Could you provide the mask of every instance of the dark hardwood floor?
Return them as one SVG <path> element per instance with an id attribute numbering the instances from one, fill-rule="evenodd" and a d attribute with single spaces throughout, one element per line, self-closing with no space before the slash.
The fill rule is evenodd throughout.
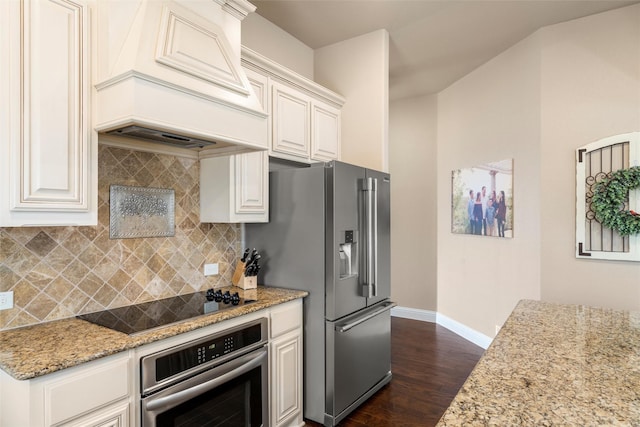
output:
<path id="1" fill-rule="evenodd" d="M 447 329 L 433 323 L 392 317 L 392 381 L 342 421 L 339 427 L 369 427 L 434 426 L 442 415 L 484 352 L 483 349 L 465 340 Z M 318 423 L 306 421 L 308 427 L 321 427 Z"/>

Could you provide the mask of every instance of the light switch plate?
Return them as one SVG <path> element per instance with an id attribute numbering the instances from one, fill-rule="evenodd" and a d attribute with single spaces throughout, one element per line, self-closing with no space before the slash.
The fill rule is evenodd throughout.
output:
<path id="1" fill-rule="evenodd" d="M 6 292 L 0 292 L 0 310 L 4 310 L 13 308 L 13 291 L 10 291 Z"/>
<path id="2" fill-rule="evenodd" d="M 204 275 L 206 276 L 215 275 L 219 274 L 219 268 L 218 263 L 214 263 L 212 264 L 205 264 L 204 267 Z"/>

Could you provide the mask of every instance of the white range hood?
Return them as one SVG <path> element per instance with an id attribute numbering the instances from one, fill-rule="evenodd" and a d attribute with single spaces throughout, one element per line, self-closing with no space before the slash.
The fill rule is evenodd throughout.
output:
<path id="1" fill-rule="evenodd" d="M 256 8 L 246 0 L 109 0 L 97 2 L 97 50 L 98 54 L 96 94 L 96 128 L 98 132 L 183 147 L 233 153 L 267 149 L 267 118 L 240 65 L 241 42 L 240 38 L 241 20 Z"/>

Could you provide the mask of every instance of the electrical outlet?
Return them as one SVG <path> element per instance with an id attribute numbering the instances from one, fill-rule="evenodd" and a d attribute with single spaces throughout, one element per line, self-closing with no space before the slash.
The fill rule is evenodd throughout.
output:
<path id="1" fill-rule="evenodd" d="M 0 310 L 10 309 L 13 308 L 13 291 L 10 291 L 6 292 L 0 292 Z"/>
<path id="2" fill-rule="evenodd" d="M 218 263 L 214 263 L 212 264 L 205 264 L 204 267 L 204 274 L 205 276 L 218 275 L 219 273 L 219 268 Z"/>

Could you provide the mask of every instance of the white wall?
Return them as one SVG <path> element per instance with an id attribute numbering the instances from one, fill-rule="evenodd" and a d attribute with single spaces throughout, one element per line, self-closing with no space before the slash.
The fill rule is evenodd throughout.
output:
<path id="1" fill-rule="evenodd" d="M 395 101 L 390 104 L 389 125 L 389 170 L 391 174 L 391 264 L 392 298 L 399 306 L 432 311 L 437 310 L 437 270 L 436 207 L 435 198 L 437 193 L 436 182 L 437 171 L 436 158 L 436 141 L 437 101 L 435 96 L 425 96 Z"/>
<path id="2" fill-rule="evenodd" d="M 388 60 L 389 44 L 388 33 L 385 29 L 373 32 L 315 50 L 315 66 L 314 70 L 315 80 L 320 84 L 346 97 L 346 102 L 342 109 L 342 161 L 379 170 L 388 171 Z"/>
<path id="3" fill-rule="evenodd" d="M 575 259 L 575 149 L 606 136 L 640 130 L 640 4 L 542 29 L 457 82 L 438 95 L 438 312 L 491 337 L 519 299 L 530 298 L 615 308 L 640 309 L 640 264 Z M 510 157 L 514 157 L 514 239 L 477 238 L 450 234 L 450 174 L 452 169 Z"/>
<path id="4" fill-rule="evenodd" d="M 256 13 L 251 13 L 242 21 L 241 36 L 242 44 L 247 47 L 313 81 L 314 73 L 314 51 L 309 47 L 294 37 L 277 26 Z"/>
<path id="5" fill-rule="evenodd" d="M 601 261 L 575 258 L 575 149 L 604 137 L 640 130 L 640 4 L 605 13 L 546 28 L 541 32 L 542 44 L 541 152 L 542 156 L 541 231 L 541 293 L 544 300 L 626 309 L 640 309 L 640 263 Z"/>
<path id="6" fill-rule="evenodd" d="M 520 298 L 539 299 L 540 267 L 540 115 L 539 111 L 540 81 L 539 37 L 534 36 L 523 41 L 438 94 L 437 147 L 438 260 L 437 265 L 438 295 L 437 312 L 488 336 L 495 336 L 495 325 L 502 325 Z M 514 239 L 451 234 L 451 174 L 453 170 L 510 158 L 514 158 Z"/>

